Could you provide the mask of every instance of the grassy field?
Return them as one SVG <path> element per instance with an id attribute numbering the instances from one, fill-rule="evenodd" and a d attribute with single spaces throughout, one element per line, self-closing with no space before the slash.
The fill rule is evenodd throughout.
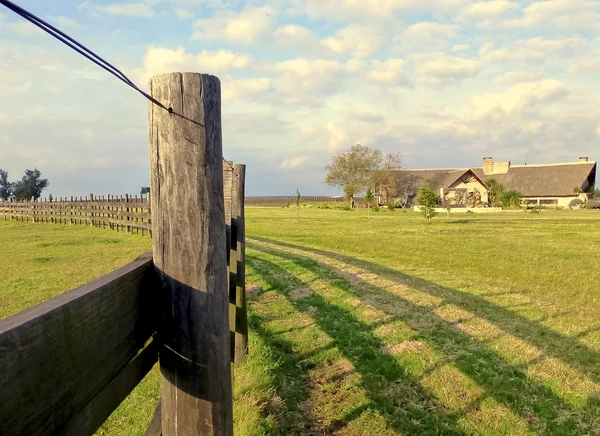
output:
<path id="1" fill-rule="evenodd" d="M 600 434 L 600 232 L 600 214 L 592 212 L 544 212 L 540 214 L 462 215 L 435 218 L 430 226 L 414 212 L 376 212 L 367 220 L 366 212 L 302 208 L 298 219 L 294 208 L 247 208 L 248 252 L 247 274 L 250 323 L 250 353 L 247 363 L 236 370 L 235 423 L 237 435 L 527 434 Z M 150 247 L 150 239 L 91 228 L 0 222 L 0 246 L 12 248 L 0 254 L 0 318 L 119 267 Z M 146 427 L 158 393 L 155 370 L 98 432 L 103 435 L 140 435 Z"/>

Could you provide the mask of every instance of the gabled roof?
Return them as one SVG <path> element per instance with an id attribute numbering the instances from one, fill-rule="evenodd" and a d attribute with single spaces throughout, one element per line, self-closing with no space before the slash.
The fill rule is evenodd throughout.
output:
<path id="1" fill-rule="evenodd" d="M 423 186 L 427 184 L 434 190 L 438 190 L 443 186 L 450 186 L 468 171 L 472 171 L 474 175 L 484 183 L 493 178 L 499 183 L 504 185 L 507 189 L 517 191 L 525 197 L 564 196 L 572 196 L 574 187 L 581 188 L 587 180 L 591 183 L 595 183 L 597 165 L 595 161 L 558 164 L 536 165 L 512 165 L 506 174 L 485 175 L 482 168 L 448 169 L 403 170 L 415 178 L 417 186 Z"/>
<path id="2" fill-rule="evenodd" d="M 430 188 L 436 191 L 443 187 L 449 187 L 465 174 L 469 172 L 481 182 L 485 187 L 485 183 L 481 176 L 471 169 L 467 168 L 461 169 L 435 169 L 413 170 L 404 170 L 406 173 L 414 178 L 417 186 L 422 186 L 429 185 Z"/>

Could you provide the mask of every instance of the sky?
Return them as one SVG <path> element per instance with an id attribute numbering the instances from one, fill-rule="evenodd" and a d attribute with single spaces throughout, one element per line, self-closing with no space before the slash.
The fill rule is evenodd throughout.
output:
<path id="1" fill-rule="evenodd" d="M 16 0 L 17 4 L 52 23 L 121 69 L 142 88 L 148 89 L 149 78 L 157 74 L 192 71 L 216 75 L 222 82 L 223 157 L 247 165 L 247 195 L 295 195 L 297 187 L 303 195 L 340 195 L 341 191 L 324 185 L 325 167 L 332 155 L 358 143 L 402 155 L 405 168 L 463 167 L 480 166 L 484 155 L 518 164 L 569 162 L 586 155 L 595 161 L 600 154 L 600 0 L 486 1 L 458 0 L 137 0 L 126 1 Z M 8 10 L 0 8 L 0 168 L 8 170 L 10 179 L 19 179 L 26 168 L 38 167 L 51 183 L 48 192 L 56 196 L 139 193 L 140 187 L 149 185 L 147 99 Z"/>

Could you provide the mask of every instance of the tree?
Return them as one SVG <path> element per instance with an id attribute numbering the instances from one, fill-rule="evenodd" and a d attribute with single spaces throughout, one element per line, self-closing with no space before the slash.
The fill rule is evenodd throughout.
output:
<path id="1" fill-rule="evenodd" d="M 419 190 L 417 198 L 417 204 L 421 206 L 421 210 L 427 221 L 429 224 L 431 221 L 431 219 L 437 215 L 435 208 L 438 203 L 438 195 L 429 186 L 425 186 L 420 189 Z"/>
<path id="2" fill-rule="evenodd" d="M 367 205 L 368 213 L 368 217 L 370 220 L 370 208 L 373 203 L 374 203 L 375 199 L 374 192 L 373 190 L 370 186 L 366 191 L 364 199 Z"/>
<path id="3" fill-rule="evenodd" d="M 502 197 L 506 191 L 505 186 L 499 183 L 493 178 L 486 181 L 489 191 L 488 198 L 489 196 L 489 201 L 492 207 L 501 207 L 501 201 Z"/>
<path id="4" fill-rule="evenodd" d="M 300 193 L 297 187 L 296 200 L 297 212 L 297 216 L 299 219 L 299 212 L 301 197 Z"/>
<path id="5" fill-rule="evenodd" d="M 331 159 L 331 163 L 324 168 L 328 171 L 325 180 L 326 184 L 343 189 L 346 198 L 350 204 L 354 195 L 364 190 L 367 186 L 374 170 L 381 168 L 383 159 L 381 151 L 357 144 L 352 146 L 350 150 L 341 152 L 334 155 Z"/>
<path id="6" fill-rule="evenodd" d="M 396 198 L 398 198 L 401 207 L 404 208 L 408 206 L 410 198 L 413 198 L 417 193 L 417 182 L 415 176 L 404 171 L 397 171 L 398 185 L 396 194 Z"/>
<path id="7" fill-rule="evenodd" d="M 8 171 L 0 169 L 0 200 L 7 201 L 12 195 L 12 184 L 8 180 Z"/>
<path id="8" fill-rule="evenodd" d="M 13 184 L 13 193 L 17 200 L 27 200 L 32 198 L 32 197 L 36 199 L 40 197 L 41 193 L 49 184 L 48 179 L 41 179 L 41 173 L 36 167 L 34 170 L 26 169 L 24 175 L 21 180 Z"/>
<path id="9" fill-rule="evenodd" d="M 387 153 L 383 158 L 380 167 L 374 170 L 371 176 L 371 184 L 377 194 L 385 197 L 387 203 L 387 199 L 391 197 L 398 197 L 398 192 L 403 178 L 400 170 L 402 162 L 402 158 L 400 154 L 396 153 Z"/>

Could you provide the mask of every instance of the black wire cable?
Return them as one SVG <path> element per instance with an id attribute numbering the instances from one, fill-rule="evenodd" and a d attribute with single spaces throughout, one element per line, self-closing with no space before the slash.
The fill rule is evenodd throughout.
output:
<path id="1" fill-rule="evenodd" d="M 167 107 L 135 85 L 127 76 L 114 66 L 60 30 L 29 12 L 8 0 L 0 0 L 0 4 L 22 17 L 60 41 L 89 60 L 141 94 L 153 103 L 171 113 L 174 113 L 171 107 Z M 197 124 L 201 124 L 182 115 L 175 114 Z"/>

